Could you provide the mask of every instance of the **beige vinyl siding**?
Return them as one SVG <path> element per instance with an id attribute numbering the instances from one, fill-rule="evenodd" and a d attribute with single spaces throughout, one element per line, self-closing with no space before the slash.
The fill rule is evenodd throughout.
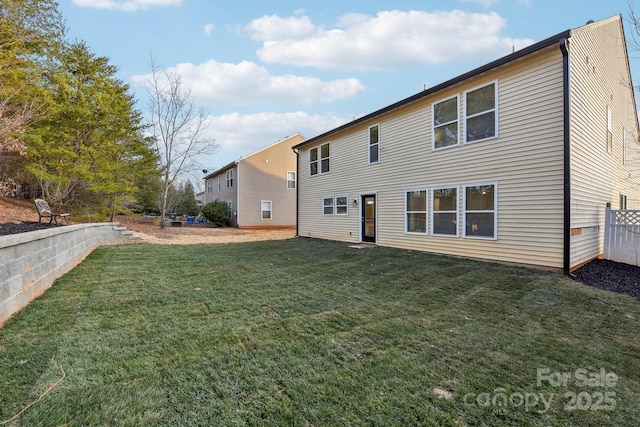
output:
<path id="1" fill-rule="evenodd" d="M 604 221 L 606 203 L 611 203 L 613 208 L 618 208 L 620 192 L 628 195 L 628 209 L 640 208 L 640 178 L 638 174 L 639 163 L 637 154 L 640 147 L 637 142 L 636 111 L 633 102 L 632 85 L 628 70 L 620 17 L 616 17 L 585 26 L 573 31 L 569 46 L 570 57 L 571 123 L 571 227 L 575 230 L 597 226 L 599 233 L 584 233 L 571 238 L 571 266 L 578 265 L 603 253 Z M 607 153 L 607 107 L 612 109 L 613 129 L 613 153 Z M 627 131 L 627 151 L 623 153 L 623 130 Z M 623 154 L 627 157 L 627 166 L 622 165 Z"/>
<path id="2" fill-rule="evenodd" d="M 233 213 L 237 211 L 237 197 L 238 181 L 237 177 L 238 173 L 237 166 L 232 166 L 230 169 L 233 170 L 233 186 L 229 188 L 226 187 L 226 172 L 228 169 L 223 170 L 219 173 L 210 178 L 213 182 L 212 193 L 207 194 L 207 203 L 217 200 L 224 202 L 232 202 L 232 216 L 231 225 L 236 226 L 236 219 Z M 220 189 L 218 189 L 218 178 L 220 181 Z"/>
<path id="3" fill-rule="evenodd" d="M 296 226 L 296 189 L 287 189 L 287 171 L 296 171 L 296 155 L 290 147 L 304 141 L 302 135 L 296 134 L 255 153 L 239 161 L 239 184 L 240 194 L 239 201 L 238 222 L 240 227 L 265 227 Z M 261 219 L 261 202 L 264 200 L 272 202 L 272 218 L 268 220 Z"/>
<path id="4" fill-rule="evenodd" d="M 331 141 L 331 172 L 325 175 L 311 177 L 305 172 L 300 175 L 299 235 L 354 242 L 360 241 L 360 206 L 353 206 L 353 200 L 364 194 L 377 194 L 377 244 L 461 256 L 562 268 L 563 228 L 563 147 L 562 58 L 559 47 L 552 47 L 488 73 L 426 97 L 334 135 L 330 139 L 318 141 L 318 145 Z M 458 220 L 459 238 L 405 234 L 404 201 L 405 190 L 419 188 L 431 189 L 454 185 L 458 187 L 459 213 Z M 496 183 L 498 194 L 497 214 L 498 218 L 497 240 L 463 238 L 463 184 Z M 464 92 L 497 81 L 498 93 L 498 138 L 464 144 Z M 461 98 L 459 128 L 461 145 L 432 152 L 432 103 L 457 95 Z M 349 216 L 322 216 L 322 197 L 347 194 L 350 199 Z M 368 126 L 380 123 L 380 163 L 368 165 Z M 308 171 L 309 146 L 300 151 L 299 170 Z M 432 202 L 428 201 L 428 229 L 431 225 Z"/>

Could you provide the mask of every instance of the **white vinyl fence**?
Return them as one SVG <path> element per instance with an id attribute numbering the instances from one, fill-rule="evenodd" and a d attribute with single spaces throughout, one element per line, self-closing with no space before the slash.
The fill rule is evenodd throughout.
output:
<path id="1" fill-rule="evenodd" d="M 608 206 L 606 209 L 604 239 L 604 258 L 610 260 L 617 262 L 640 266 L 640 210 L 611 210 Z"/>

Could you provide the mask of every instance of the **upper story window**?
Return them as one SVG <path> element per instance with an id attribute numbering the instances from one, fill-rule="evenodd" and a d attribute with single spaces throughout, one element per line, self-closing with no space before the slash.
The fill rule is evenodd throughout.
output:
<path id="1" fill-rule="evenodd" d="M 458 96 L 433 104 L 432 112 L 433 120 L 433 148 L 434 150 L 459 144 L 458 137 L 458 112 L 459 108 L 458 101 Z"/>
<path id="2" fill-rule="evenodd" d="M 497 136 L 497 113 L 496 92 L 497 84 L 495 82 L 474 90 L 466 92 L 465 111 L 465 116 L 466 142 L 473 142 L 495 137 Z"/>
<path id="3" fill-rule="evenodd" d="M 497 217 L 496 213 L 496 197 L 497 193 L 496 188 L 496 184 L 482 184 L 480 185 L 468 185 L 464 187 L 464 207 L 465 237 L 472 237 L 496 239 L 496 221 Z"/>
<path id="4" fill-rule="evenodd" d="M 287 188 L 290 189 L 295 189 L 296 187 L 296 172 L 292 171 L 287 171 Z"/>
<path id="5" fill-rule="evenodd" d="M 233 169 L 230 169 L 226 171 L 226 188 L 230 188 L 233 187 Z"/>
<path id="6" fill-rule="evenodd" d="M 378 163 L 380 158 L 380 125 L 374 125 L 369 128 L 369 164 Z"/>
<path id="7" fill-rule="evenodd" d="M 325 143 L 317 147 L 310 149 L 310 167 L 309 172 L 311 176 L 315 175 L 327 173 L 330 171 L 330 150 L 329 143 Z"/>
<path id="8" fill-rule="evenodd" d="M 207 185 L 207 193 L 212 193 L 213 191 L 213 184 L 212 180 L 209 179 L 206 181 Z"/>

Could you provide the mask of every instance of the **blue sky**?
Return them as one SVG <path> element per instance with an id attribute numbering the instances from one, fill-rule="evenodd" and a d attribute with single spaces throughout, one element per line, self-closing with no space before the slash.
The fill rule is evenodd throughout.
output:
<path id="1" fill-rule="evenodd" d="M 209 131 L 220 147 L 216 155 L 202 160 L 202 168 L 212 170 L 297 132 L 310 138 L 446 80 L 564 30 L 582 26 L 590 19 L 598 20 L 618 14 L 628 17 L 628 0 L 458 0 L 442 1 L 394 0 L 255 1 L 177 0 L 60 0 L 59 8 L 67 24 L 70 39 L 84 40 L 96 55 L 109 57 L 111 63 L 119 68 L 119 77 L 131 87 L 141 110 L 147 109 L 146 92 L 141 82 L 150 71 L 150 54 L 164 68 L 170 68 L 181 76 L 184 88 L 191 91 L 194 101 L 207 109 L 210 123 Z M 636 68 L 637 52 L 630 51 L 632 74 Z"/>

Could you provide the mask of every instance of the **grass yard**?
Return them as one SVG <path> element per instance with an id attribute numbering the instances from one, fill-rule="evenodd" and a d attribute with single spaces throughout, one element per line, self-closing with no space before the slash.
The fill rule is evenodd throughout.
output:
<path id="1" fill-rule="evenodd" d="M 290 425 L 334 426 L 343 425 L 526 426 L 629 426 L 640 420 L 640 300 L 590 288 L 554 273 L 386 248 L 354 250 L 345 244 L 309 239 L 292 240 L 220 245 L 169 246 L 135 245 L 101 248 L 0 329 L 0 423 L 7 425 Z M 33 402 L 18 418 L 8 420 Z"/>

